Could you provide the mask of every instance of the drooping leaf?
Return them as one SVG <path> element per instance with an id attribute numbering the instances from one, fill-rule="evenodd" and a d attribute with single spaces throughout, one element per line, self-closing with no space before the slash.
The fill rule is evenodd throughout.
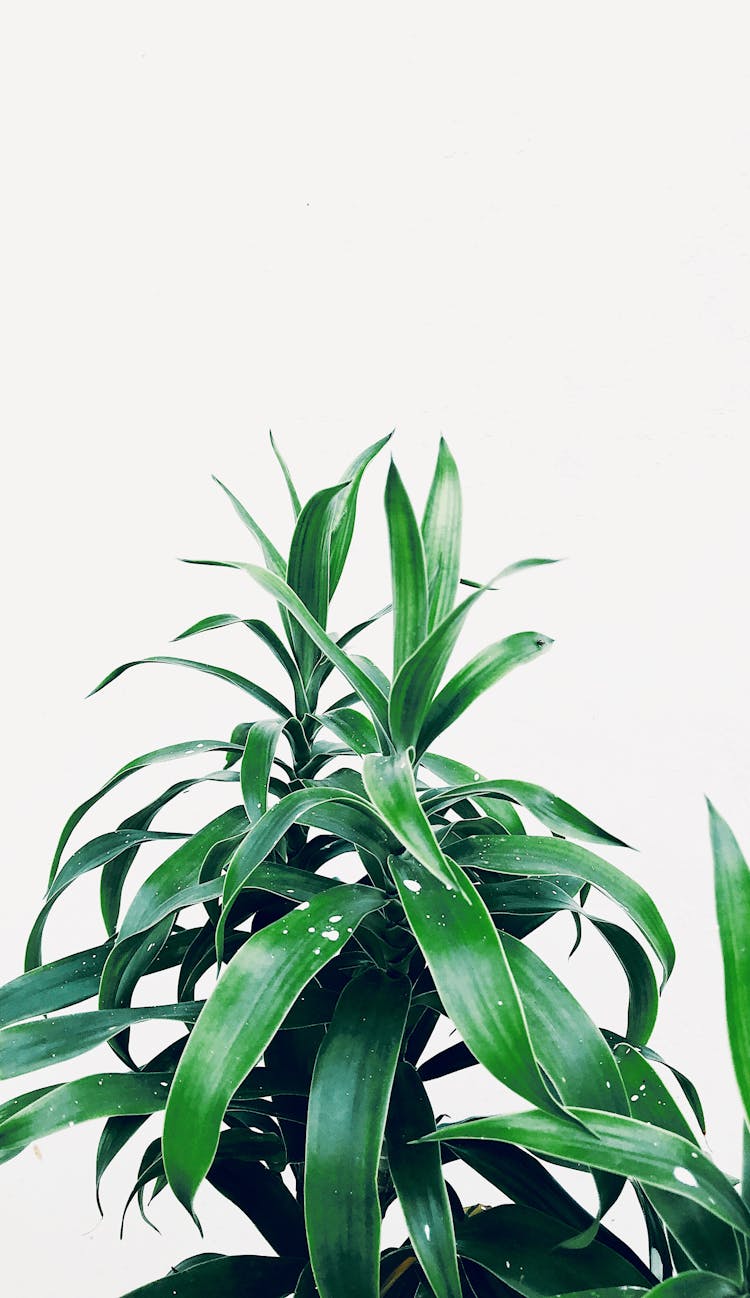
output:
<path id="1" fill-rule="evenodd" d="M 488 816 L 495 814 L 498 805 L 506 797 L 514 800 L 530 811 L 548 828 L 554 832 L 580 841 L 613 846 L 627 847 L 626 843 L 607 832 L 574 807 L 543 787 L 522 781 L 508 780 L 488 780 L 470 767 L 432 752 L 425 752 L 420 759 L 420 764 L 454 787 L 424 792 L 423 801 L 428 810 L 438 810 L 463 797 L 469 797 Z M 500 797 L 481 797 L 486 792 Z"/>
<path id="2" fill-rule="evenodd" d="M 259 544 L 266 564 L 270 571 L 280 576 L 285 576 L 286 570 L 286 565 L 280 553 L 264 532 L 237 498 L 217 477 L 213 476 L 213 479 L 229 499 L 237 515 Z"/>
<path id="3" fill-rule="evenodd" d="M 496 929 L 479 895 L 466 876 L 457 871 L 452 888 L 447 888 L 415 859 L 393 857 L 388 861 L 409 923 L 422 950 L 443 1005 L 471 1052 L 493 1075 L 523 1098 L 555 1113 L 559 1108 L 541 1075 L 517 989 Z"/>
<path id="4" fill-rule="evenodd" d="M 235 807 L 219 815 L 197 832 L 157 867 L 141 886 L 126 912 L 120 928 L 119 941 L 151 927 L 164 915 L 160 908 L 163 899 L 170 899 L 177 893 L 186 893 L 191 886 L 200 883 L 201 870 L 210 852 L 223 843 L 229 844 L 248 830 L 248 822 L 244 807 Z"/>
<path id="5" fill-rule="evenodd" d="M 622 1285 L 636 1286 L 632 1292 L 642 1293 L 640 1273 L 621 1256 L 596 1240 L 581 1250 L 566 1250 L 560 1246 L 566 1241 L 566 1225 L 531 1208 L 505 1205 L 467 1216 L 457 1229 L 457 1244 L 461 1256 L 477 1262 L 509 1287 L 509 1291 L 533 1298 L 541 1294 L 558 1294 L 574 1285 L 598 1283 L 603 1286 Z"/>
<path id="6" fill-rule="evenodd" d="M 160 748 L 130 760 L 122 767 L 93 795 L 77 807 L 67 820 L 59 839 L 54 856 L 49 881 L 50 886 L 54 880 L 60 860 L 71 835 L 86 813 L 107 793 L 130 775 L 153 764 L 186 756 L 201 755 L 214 751 L 240 751 L 235 744 L 221 740 L 201 740 L 184 742 Z"/>
<path id="7" fill-rule="evenodd" d="M 538 1154 L 615 1172 L 638 1180 L 649 1186 L 666 1189 L 689 1198 L 746 1234 L 750 1234 L 750 1215 L 729 1181 L 704 1154 L 684 1138 L 629 1117 L 576 1107 L 570 1110 L 571 1115 L 580 1119 L 581 1126 L 548 1112 L 535 1111 L 510 1115 L 472 1119 L 439 1127 L 436 1137 L 427 1136 L 422 1139 L 484 1139 L 510 1141 Z"/>
<path id="8" fill-rule="evenodd" d="M 211 1257 L 185 1270 L 174 1271 L 164 1278 L 131 1291 L 123 1298 L 213 1298 L 216 1294 L 224 1298 L 266 1298 L 286 1298 L 290 1291 L 303 1264 L 301 1259 L 258 1256 Z"/>
<path id="9" fill-rule="evenodd" d="M 257 1061 L 306 984 L 340 951 L 361 919 L 383 904 L 384 896 L 374 889 L 351 885 L 337 885 L 280 920 L 253 934 L 225 969 L 201 1012 L 176 1070 L 165 1119 L 163 1147 L 165 1169 L 175 1194 L 188 1209 L 215 1153 L 222 1120 L 231 1096 Z"/>
<path id="10" fill-rule="evenodd" d="M 0 1080 L 5 1080 L 73 1058 L 105 1042 L 122 1030 L 145 1022 L 163 1020 L 190 1023 L 197 1018 L 202 1003 L 192 1002 L 135 1009 L 117 1010 L 98 1010 L 16 1024 L 0 1029 Z"/>
<path id="11" fill-rule="evenodd" d="M 553 643 L 550 638 L 535 632 L 521 632 L 508 637 L 489 646 L 476 655 L 449 680 L 433 701 L 421 728 L 417 744 L 417 751 L 421 756 L 440 733 L 447 729 L 459 716 L 489 688 L 514 668 L 532 660 Z"/>
<path id="12" fill-rule="evenodd" d="M 310 708 L 304 684 L 298 666 L 281 639 L 269 624 L 259 619 L 247 619 L 227 614 L 218 614 L 201 619 L 174 638 L 175 643 L 200 633 L 233 625 L 241 625 L 247 628 L 266 644 L 288 675 L 293 687 L 295 696 L 295 711 L 299 717 L 304 716 Z"/>
<path id="13" fill-rule="evenodd" d="M 723 961 L 727 1026 L 734 1070 L 744 1110 L 746 1123 L 750 1122 L 750 1015 L 747 1004 L 747 991 L 750 984 L 750 871 L 732 830 L 712 804 L 708 801 L 711 840 L 714 860 L 716 906 Z"/>
<path id="14" fill-rule="evenodd" d="M 97 995 L 103 965 L 112 946 L 109 942 L 93 947 L 30 970 L 0 988 L 0 1029 L 14 1023 L 66 1008 Z"/>
<path id="15" fill-rule="evenodd" d="M 392 1090 L 386 1130 L 389 1166 L 415 1253 L 431 1285 L 435 1298 L 460 1298 L 461 1290 L 456 1251 L 455 1235 L 439 1152 L 436 1146 L 409 1144 L 412 1139 L 435 1129 L 433 1110 L 418 1074 L 408 1063 L 400 1062 L 396 1072 Z"/>
<path id="16" fill-rule="evenodd" d="M 495 835 L 464 840 L 451 848 L 452 859 L 476 869 L 531 876 L 572 875 L 590 883 L 608 896 L 626 911 L 652 946 L 663 968 L 666 981 L 674 965 L 674 945 L 665 924 L 652 898 L 639 884 L 607 861 L 582 847 L 561 839 L 536 836 L 511 837 Z"/>
<path id="17" fill-rule="evenodd" d="M 444 438 L 441 437 L 437 461 L 425 508 L 421 529 L 429 587 L 428 631 L 432 629 L 452 611 L 459 581 L 462 515 L 461 489 L 457 466 Z"/>
<path id="18" fill-rule="evenodd" d="M 160 664 L 182 666 L 217 677 L 247 693 L 270 710 L 286 720 L 293 716 L 289 708 L 273 695 L 254 682 L 228 669 L 211 664 L 169 656 L 160 655 L 128 662 L 120 665 L 106 676 L 90 693 L 88 697 L 96 694 L 119 677 L 126 671 L 135 666 L 155 663 Z"/>
<path id="19" fill-rule="evenodd" d="M 659 993 L 651 962 L 636 938 L 620 926 L 588 914 L 589 922 L 600 932 L 616 956 L 627 978 L 629 993 L 627 1025 L 625 1035 L 628 1041 L 634 1045 L 647 1044 L 655 1025 L 658 1011 Z"/>
<path id="20" fill-rule="evenodd" d="M 305 1157 L 304 1201 L 306 1226 L 313 1273 L 321 1298 L 337 1298 L 345 1292 L 356 1293 L 359 1298 L 378 1298 L 380 1208 L 377 1191 L 377 1175 L 392 1081 L 409 1004 L 410 986 L 408 979 L 388 976 L 373 968 L 349 983 L 341 994 L 329 1029 L 317 1055 L 310 1092 Z"/>
<path id="21" fill-rule="evenodd" d="M 104 1073 L 78 1079 L 33 1093 L 37 1098 L 26 1104 L 24 1095 L 11 1102 L 18 1110 L 10 1112 L 5 1105 L 0 1118 L 0 1155 L 19 1153 L 25 1146 L 66 1127 L 115 1113 L 126 1115 L 147 1115 L 164 1109 L 171 1075 L 153 1072 L 139 1073 Z"/>

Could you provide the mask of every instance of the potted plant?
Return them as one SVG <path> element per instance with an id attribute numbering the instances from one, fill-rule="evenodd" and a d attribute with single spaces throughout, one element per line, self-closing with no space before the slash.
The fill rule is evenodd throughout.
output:
<path id="1" fill-rule="evenodd" d="M 362 476 L 388 437 L 358 456 L 340 481 L 301 504 L 282 458 L 297 523 L 285 558 L 233 493 L 223 489 L 260 550 L 263 563 L 232 562 L 255 596 L 250 617 L 210 616 L 188 628 L 178 641 L 241 622 L 281 664 L 289 684 L 284 698 L 221 666 L 169 655 L 145 660 L 207 672 L 237 687 L 241 720 L 225 739 L 181 741 L 131 759 L 68 817 L 55 853 L 46 898 L 28 941 L 25 972 L 0 990 L 0 1077 L 21 1077 L 109 1042 L 113 1069 L 21 1094 L 0 1108 L 0 1157 L 5 1161 L 45 1135 L 77 1122 L 105 1118 L 97 1156 L 96 1182 L 152 1114 L 163 1112 L 163 1134 L 145 1145 L 132 1200 L 171 1192 L 198 1221 L 194 1198 L 205 1180 L 247 1214 L 274 1255 L 229 1257 L 200 1252 L 136 1293 L 144 1298 L 251 1295 L 267 1298 L 494 1298 L 505 1295 L 738 1295 L 748 1288 L 750 1217 L 745 1198 L 701 1148 L 701 1104 L 688 1078 L 672 1069 L 687 1102 L 680 1108 L 665 1081 L 665 1064 L 648 1046 L 662 986 L 672 971 L 675 949 L 650 895 L 601 854 L 622 842 L 547 788 L 483 773 L 437 750 L 449 725 L 504 675 L 540 656 L 552 641 L 533 630 L 505 636 L 455 670 L 449 665 L 464 623 L 483 592 L 544 558 L 515 562 L 481 585 L 461 578 L 461 491 L 455 461 L 442 441 L 421 525 L 393 462 L 385 489 L 393 603 L 338 637 L 327 630 L 329 608 L 347 560 Z M 524 939 L 562 911 L 597 929 L 628 978 L 630 1011 L 623 1034 L 599 1026 Z M 750 904 L 747 870 L 727 826 L 711 811 L 732 1038 L 743 1098 L 750 1098 L 750 1049 L 740 1003 L 748 975 L 745 941 Z M 209 753 L 223 763 L 208 775 L 181 778 L 110 831 L 69 849 L 88 811 L 114 787 L 148 765 Z M 45 964 L 42 939 L 49 911 L 69 885 L 99 870 L 104 934 L 91 948 Z M 524 1111 L 436 1124 L 429 1083 L 479 1063 L 527 1105 Z M 190 836 L 153 825 L 204 778 L 226 785 L 226 809 Z M 601 1221 L 629 1179 L 635 1187 L 650 1241 L 644 1258 Z M 151 1020 L 184 1024 L 184 1034 L 145 1063 L 131 1056 L 129 1029 Z M 356 649 L 356 638 L 386 613 L 393 617 L 391 676 Z M 480 1174 L 497 1206 L 461 1203 L 443 1171 L 458 1159 Z M 587 1212 L 549 1168 L 585 1168 L 598 1191 L 599 1211 Z M 167 1004 L 133 1008 L 133 991 L 151 972 L 172 970 L 174 994 Z M 165 854 L 124 909 L 122 888 L 142 845 L 157 842 Z M 381 1248 L 381 1218 L 398 1199 L 407 1233 L 400 1247 Z M 617 903 L 627 924 L 598 917 L 591 902 L 598 892 Z M 258 615 L 267 596 L 277 603 L 279 631 Z M 447 1021 L 456 1038 L 437 1052 L 430 1042 Z M 201 978 L 213 968 L 222 972 L 203 995 Z M 99 690 L 136 664 L 129 662 L 108 675 Z"/>

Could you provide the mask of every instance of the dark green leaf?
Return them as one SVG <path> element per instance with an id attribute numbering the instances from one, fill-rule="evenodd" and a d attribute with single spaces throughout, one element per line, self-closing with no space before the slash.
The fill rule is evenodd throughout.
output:
<path id="1" fill-rule="evenodd" d="M 393 678 L 395 679 L 403 663 L 416 651 L 427 635 L 428 600 L 425 560 L 422 540 L 411 503 L 395 464 L 391 461 L 386 484 L 385 505 L 389 536 L 393 598 Z"/>
<path id="2" fill-rule="evenodd" d="M 179 1063 L 172 1086 L 165 1121 L 163 1146 L 165 1168 L 175 1194 L 190 1210 L 193 1197 L 213 1159 L 224 1114 L 233 1093 L 257 1061 L 306 984 L 341 950 L 353 929 L 369 913 L 383 905 L 384 896 L 372 888 L 340 884 L 251 936 L 225 969 L 199 1017 Z"/>
<path id="3" fill-rule="evenodd" d="M 315 493 L 303 508 L 297 521 L 291 544 L 286 579 L 289 586 L 298 596 L 318 625 L 325 630 L 329 603 L 329 579 L 330 539 L 335 507 L 335 497 L 344 489 L 340 484 Z M 316 644 L 294 619 L 291 628 L 295 654 L 304 682 L 309 680 L 317 658 Z"/>
<path id="4" fill-rule="evenodd" d="M 305 1216 L 312 1269 L 321 1298 L 337 1298 L 344 1293 L 356 1293 L 358 1298 L 378 1298 L 380 1208 L 377 1191 L 377 1175 L 390 1093 L 410 997 L 409 981 L 370 969 L 345 987 L 316 1060 L 309 1101 L 304 1184 Z"/>
<path id="5" fill-rule="evenodd" d="M 124 1298 L 215 1298 L 219 1295 L 223 1298 L 287 1298 L 303 1263 L 298 1259 L 248 1256 L 213 1258 L 191 1267 L 186 1271 L 173 1272 L 166 1277 L 129 1292 Z"/>
<path id="6" fill-rule="evenodd" d="M 216 665 L 168 656 L 154 656 L 139 660 L 135 660 L 122 664 L 111 672 L 90 692 L 89 697 L 97 693 L 134 666 L 156 663 L 161 664 L 184 666 L 216 677 L 235 686 L 261 703 L 270 710 L 286 720 L 292 716 L 290 710 L 272 694 L 248 679 L 234 672 Z"/>
<path id="7" fill-rule="evenodd" d="M 389 1166 L 415 1253 L 437 1298 L 460 1298 L 461 1290 L 457 1262 L 455 1236 L 439 1151 L 436 1146 L 409 1144 L 410 1140 L 435 1129 L 433 1110 L 418 1074 L 409 1064 L 402 1062 L 397 1069 L 392 1090 L 386 1130 Z M 429 1150 L 429 1158 L 422 1157 Z"/>
<path id="8" fill-rule="evenodd" d="M 437 1138 L 450 1140 L 475 1138 L 510 1141 L 536 1153 L 617 1173 L 639 1180 L 646 1185 L 669 1190 L 689 1198 L 746 1234 L 750 1234 L 750 1215 L 728 1180 L 696 1146 L 682 1137 L 628 1117 L 575 1107 L 569 1111 L 583 1125 L 575 1125 L 565 1118 L 539 1111 L 475 1119 L 443 1126 L 438 1129 Z"/>
<path id="9" fill-rule="evenodd" d="M 77 1004 L 97 995 L 102 968 L 111 947 L 111 941 L 102 945 L 84 950 L 29 971 L 0 988 L 0 1028 Z"/>
<path id="10" fill-rule="evenodd" d="M 330 592 L 331 598 L 339 583 L 349 550 L 355 521 L 358 492 L 363 474 L 370 462 L 389 441 L 393 433 L 382 438 L 367 448 L 354 459 L 345 472 L 341 481 L 348 484 L 345 490 L 337 499 L 330 548 Z"/>
<path id="11" fill-rule="evenodd" d="M 453 607 L 459 580 L 462 515 L 461 489 L 457 467 L 445 440 L 441 436 L 437 461 L 425 508 L 421 529 L 429 586 L 429 604 L 428 627 L 430 631 L 450 613 Z"/>
<path id="12" fill-rule="evenodd" d="M 268 785 L 277 746 L 284 726 L 283 721 L 265 720 L 253 724 L 247 737 L 240 770 L 240 785 L 247 818 L 251 825 L 260 820 L 267 809 Z"/>
<path id="13" fill-rule="evenodd" d="M 17 1024 L 0 1030 L 0 1080 L 4 1080 L 75 1057 L 103 1043 L 124 1029 L 147 1021 L 166 1020 L 189 1023 L 195 1021 L 201 1006 L 200 1001 L 144 1008 L 117 1010 L 99 1010 Z"/>
<path id="14" fill-rule="evenodd" d="M 476 869 L 533 876 L 572 875 L 589 882 L 612 899 L 628 913 L 652 946 L 663 967 L 666 981 L 674 965 L 674 946 L 661 916 L 654 902 L 641 886 L 610 863 L 584 848 L 561 839 L 538 836 L 509 837 L 495 835 L 464 840 L 450 849 L 453 860 Z"/>
<path id="15" fill-rule="evenodd" d="M 456 872 L 442 853 L 432 828 L 418 800 L 409 753 L 401 752 L 388 757 L 369 755 L 363 759 L 363 780 L 368 796 L 379 815 L 401 843 L 433 876 L 449 888 L 453 887 Z"/>
<path id="16" fill-rule="evenodd" d="M 472 1053 L 490 1072 L 513 1091 L 541 1107 L 556 1112 L 558 1108 L 541 1075 L 514 980 L 496 930 L 480 896 L 467 877 L 456 871 L 453 887 L 448 889 L 414 859 L 391 857 L 389 862 L 407 918 L 424 954 L 442 1003 Z"/>
<path id="17" fill-rule="evenodd" d="M 269 436 L 272 448 L 285 480 L 289 494 L 295 519 L 298 517 L 301 511 L 301 503 L 286 462 L 280 451 L 272 434 L 269 429 Z"/>
<path id="18" fill-rule="evenodd" d="M 727 1026 L 735 1074 L 744 1110 L 746 1123 L 750 1122 L 750 1016 L 747 1005 L 747 990 L 750 983 L 750 872 L 732 830 L 709 801 L 708 806 L 715 871 L 715 897 L 723 961 Z"/>

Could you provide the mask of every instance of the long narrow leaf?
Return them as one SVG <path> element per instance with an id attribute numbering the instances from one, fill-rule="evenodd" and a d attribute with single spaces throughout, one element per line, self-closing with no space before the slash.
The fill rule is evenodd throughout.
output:
<path id="1" fill-rule="evenodd" d="M 253 724 L 247 737 L 240 770 L 240 785 L 247 818 L 251 825 L 260 820 L 267 808 L 268 786 L 276 749 L 285 723 L 279 721 L 258 721 Z"/>
<path id="2" fill-rule="evenodd" d="M 459 580 L 462 515 L 461 489 L 457 467 L 445 440 L 441 436 L 436 466 L 425 508 L 421 529 L 429 586 L 429 604 L 428 627 L 430 631 L 450 613 L 453 607 Z"/>
<path id="3" fill-rule="evenodd" d="M 330 539 L 334 519 L 335 497 L 344 489 L 340 484 L 317 492 L 306 504 L 299 515 L 292 539 L 286 577 L 288 585 L 298 596 L 318 625 L 325 631 L 330 597 L 329 583 Z M 294 619 L 291 628 L 295 654 L 303 680 L 308 683 L 317 658 L 316 644 Z"/>
<path id="4" fill-rule="evenodd" d="M 280 467 L 286 483 L 290 498 L 295 519 L 298 517 L 301 511 L 301 503 L 286 462 L 274 438 L 273 434 L 269 429 L 269 437 L 274 454 Z"/>
<path id="5" fill-rule="evenodd" d="M 456 871 L 453 888 L 448 889 L 414 859 L 391 857 L 389 863 L 407 918 L 425 957 L 445 1010 L 460 1032 L 468 1048 L 489 1071 L 515 1093 L 551 1112 L 559 1112 L 559 1107 L 545 1084 L 530 1039 L 527 1023 L 515 983 L 495 928 L 480 896 L 467 877 Z"/>
<path id="6" fill-rule="evenodd" d="M 365 469 L 373 459 L 390 440 L 392 432 L 366 448 L 349 466 L 340 481 L 349 484 L 343 493 L 337 497 L 330 547 L 330 592 L 331 598 L 339 583 L 350 547 L 355 521 L 358 492 Z"/>
<path id="7" fill-rule="evenodd" d="M 747 994 L 750 983 L 750 871 L 736 839 L 728 824 L 709 801 L 708 806 L 715 875 L 715 897 L 723 961 L 727 1026 L 735 1074 L 744 1110 L 746 1123 L 750 1123 L 750 1015 L 747 1004 Z"/>
<path id="8" fill-rule="evenodd" d="M 395 464 L 391 461 L 385 490 L 385 507 L 389 534 L 393 596 L 393 678 L 395 679 L 403 663 L 416 651 L 427 635 L 428 599 L 425 557 L 421 537 L 412 506 Z"/>
<path id="9" fill-rule="evenodd" d="M 409 980 L 371 969 L 347 985 L 341 996 L 315 1064 L 310 1093 L 306 1141 L 304 1189 L 305 1217 L 312 1269 L 321 1298 L 339 1298 L 344 1293 L 356 1293 L 359 1298 L 378 1298 L 380 1220 L 377 1177 L 390 1091 L 409 1004 L 410 988 Z"/>
<path id="10" fill-rule="evenodd" d="M 495 643 L 481 651 L 450 679 L 433 701 L 421 728 L 417 746 L 418 753 L 422 754 L 438 736 L 452 724 L 475 701 L 489 688 L 513 669 L 532 660 L 554 643 L 550 638 L 535 632 L 520 632 Z"/>
<path id="11" fill-rule="evenodd" d="M 666 981 L 672 971 L 675 955 L 671 937 L 653 900 L 639 884 L 614 866 L 585 848 L 560 839 L 535 836 L 511 837 L 495 835 L 464 840 L 450 849 L 453 860 L 480 870 L 498 871 L 510 874 L 535 876 L 574 875 L 596 887 L 625 909 L 652 946 L 662 965 Z"/>
<path id="12" fill-rule="evenodd" d="M 394 1080 L 386 1129 L 389 1167 L 404 1214 L 412 1245 L 436 1298 L 460 1298 L 461 1290 L 457 1261 L 455 1236 L 439 1151 L 435 1146 L 410 1144 L 413 1139 L 435 1129 L 433 1110 L 418 1074 L 408 1063 L 402 1062 L 398 1067 Z"/>
<path id="13" fill-rule="evenodd" d="M 303 1263 L 301 1259 L 296 1259 L 247 1255 L 241 1256 L 212 1258 L 188 1269 L 171 1273 L 164 1278 L 131 1291 L 123 1298 L 213 1298 L 214 1294 L 226 1298 L 278 1298 L 287 1298 Z"/>
<path id="14" fill-rule="evenodd" d="M 230 670 L 215 665 L 169 656 L 155 656 L 122 664 L 111 672 L 90 692 L 89 697 L 96 694 L 132 667 L 154 663 L 187 667 L 216 677 L 235 686 L 260 702 L 271 711 L 287 720 L 292 716 L 290 710 L 276 697 L 250 680 Z"/>
<path id="15" fill-rule="evenodd" d="M 145 1022 L 166 1020 L 190 1023 L 197 1018 L 202 1003 L 194 1002 L 128 1010 L 99 1010 L 18 1024 L 0 1029 L 0 1080 L 6 1080 L 77 1056 L 108 1040 L 122 1030 Z"/>
<path id="16" fill-rule="evenodd" d="M 577 1107 L 569 1111 L 583 1124 L 578 1126 L 553 1114 L 538 1111 L 473 1119 L 439 1127 L 436 1137 L 427 1136 L 422 1139 L 492 1139 L 512 1142 L 536 1153 L 615 1172 L 641 1181 L 646 1185 L 669 1190 L 689 1198 L 746 1234 L 750 1236 L 750 1214 L 728 1180 L 704 1154 L 684 1138 L 632 1118 Z"/>
<path id="17" fill-rule="evenodd" d="M 163 1147 L 165 1169 L 175 1194 L 188 1209 L 215 1153 L 221 1124 L 231 1096 L 257 1061 L 306 984 L 341 950 L 353 929 L 369 913 L 383 905 L 384 895 L 374 889 L 340 884 L 251 936 L 226 968 L 199 1017 L 177 1067 L 165 1119 Z"/>

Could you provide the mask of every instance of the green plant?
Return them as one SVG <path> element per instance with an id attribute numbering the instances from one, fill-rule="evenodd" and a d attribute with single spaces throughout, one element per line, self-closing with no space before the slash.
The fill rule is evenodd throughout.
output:
<path id="1" fill-rule="evenodd" d="M 700 1103 L 688 1078 L 673 1072 L 692 1113 L 687 1118 L 664 1082 L 663 1061 L 647 1047 L 659 1004 L 654 958 L 666 982 L 675 960 L 670 934 L 648 893 L 593 849 L 625 845 L 561 798 L 530 782 L 486 777 L 432 747 L 444 732 L 490 685 L 548 648 L 548 637 L 527 631 L 495 642 L 445 679 L 461 629 L 476 600 L 512 573 L 550 560 L 522 560 L 481 586 L 460 576 L 461 497 L 456 465 L 442 442 L 421 528 L 394 464 L 388 472 L 385 496 L 393 602 L 336 639 L 326 631 L 328 609 L 348 557 L 361 478 L 388 438 L 359 455 L 340 482 L 317 493 L 302 507 L 281 456 L 297 523 L 286 560 L 232 493 L 226 494 L 262 551 L 265 566 L 231 562 L 277 603 L 284 638 L 258 617 L 205 617 L 177 639 L 240 623 L 266 644 L 289 678 L 289 704 L 249 679 L 217 666 L 174 657 L 146 659 L 212 673 L 252 700 L 260 714 L 238 724 L 228 739 L 180 742 L 134 758 L 69 816 L 56 850 L 46 900 L 29 938 L 25 973 L 0 990 L 0 1076 L 20 1076 L 108 1041 L 115 1069 L 21 1095 L 0 1108 L 0 1159 L 69 1124 L 103 1117 L 96 1182 L 153 1113 L 164 1111 L 163 1135 L 146 1146 L 132 1200 L 170 1188 L 190 1213 L 203 1179 L 245 1211 L 274 1250 L 276 1257 L 197 1255 L 136 1293 L 151 1298 L 209 1295 L 313 1298 L 495 1298 L 502 1295 L 637 1294 L 738 1294 L 747 1284 L 750 1215 L 741 1196 L 702 1150 L 694 1128 L 703 1125 Z M 602 1029 L 523 939 L 562 911 L 597 930 L 628 977 L 629 1009 L 625 1034 Z M 213 752 L 224 755 L 221 770 L 174 784 L 115 828 L 65 855 L 70 839 L 89 809 L 114 786 L 152 763 Z M 99 869 L 105 941 L 47 965 L 42 960 L 42 932 L 51 907 L 69 884 Z M 436 1126 L 428 1083 L 479 1063 L 532 1107 L 524 1112 Z M 189 837 L 152 828 L 158 815 L 204 778 L 226 783 L 228 809 Z M 629 1179 L 634 1182 L 648 1232 L 647 1261 L 600 1222 Z M 186 1033 L 143 1065 L 132 1059 L 128 1031 L 148 1019 L 182 1023 Z M 393 674 L 349 648 L 354 638 L 389 611 L 393 617 Z M 480 1173 L 503 1206 L 462 1205 L 442 1173 L 456 1159 Z M 164 841 L 166 854 L 120 916 L 122 887 L 143 843 Z M 593 1179 L 601 1204 L 595 1216 L 582 1207 L 545 1165 L 585 1168 Z M 138 981 L 160 969 L 176 972 L 175 1000 L 166 1005 L 131 1007 Z M 403 1246 L 381 1250 L 381 1216 L 398 1198 L 409 1230 Z M 588 901 L 598 890 L 620 906 L 630 927 L 596 917 Z M 453 1045 L 426 1053 L 441 1018 L 458 1030 Z M 216 964 L 227 966 L 204 1002 L 196 998 L 199 979 Z M 337 880 L 335 862 L 345 854 L 359 863 L 357 882 Z M 334 671 L 348 683 L 345 696 L 321 702 Z M 750 1051 L 742 1039 L 743 1097 L 750 1093 Z M 97 997 L 98 1008 L 57 1014 Z M 746 976 L 744 947 L 731 986 Z M 136 663 L 112 671 L 99 690 Z M 533 832 L 529 814 L 550 833 Z"/>

